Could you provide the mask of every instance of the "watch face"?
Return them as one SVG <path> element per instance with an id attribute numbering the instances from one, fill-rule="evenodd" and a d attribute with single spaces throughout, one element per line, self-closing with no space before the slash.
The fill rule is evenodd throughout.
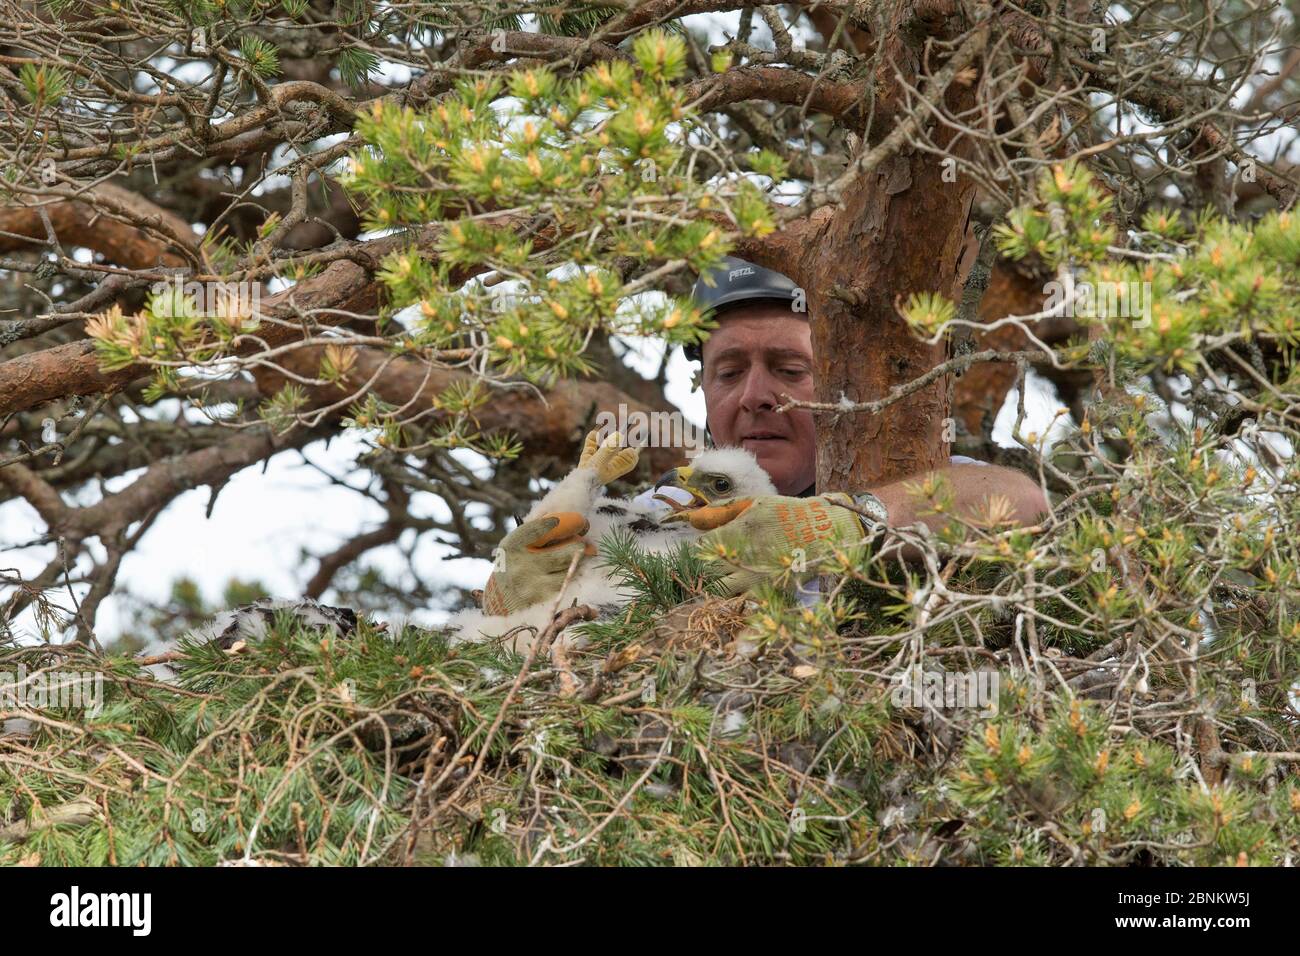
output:
<path id="1" fill-rule="evenodd" d="M 888 517 L 887 509 L 881 500 L 872 493 L 864 493 L 853 497 L 859 508 L 874 520 L 880 522 L 886 522 Z"/>

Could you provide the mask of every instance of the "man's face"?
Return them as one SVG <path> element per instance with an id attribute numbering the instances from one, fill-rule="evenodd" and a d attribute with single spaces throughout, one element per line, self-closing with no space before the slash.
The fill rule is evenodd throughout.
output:
<path id="1" fill-rule="evenodd" d="M 718 327 L 703 346 L 703 384 L 709 429 L 717 446 L 740 446 L 753 453 L 781 494 L 796 495 L 813 483 L 816 476 L 816 441 L 813 415 L 806 408 L 777 413 L 783 394 L 799 400 L 812 401 L 814 393 L 810 323 L 781 303 L 758 302 L 720 315 Z"/>

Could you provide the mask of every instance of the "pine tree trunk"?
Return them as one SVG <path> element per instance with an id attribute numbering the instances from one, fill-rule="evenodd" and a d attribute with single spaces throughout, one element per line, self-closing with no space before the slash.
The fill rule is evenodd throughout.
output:
<path id="1" fill-rule="evenodd" d="M 895 309 L 912 293 L 934 291 L 959 300 L 961 272 L 972 234 L 970 215 L 976 189 L 974 182 L 943 164 L 944 157 L 903 147 L 849 186 L 838 209 L 809 244 L 801 274 L 807 277 L 818 402 L 869 401 L 885 397 L 893 387 L 916 379 L 946 359 L 946 344 L 926 345 L 915 338 Z M 824 490 L 857 490 L 946 464 L 945 420 L 950 414 L 951 380 L 945 376 L 877 414 L 818 415 L 817 486 Z M 920 39 L 901 29 L 889 40 L 886 60 L 919 88 Z M 970 88 L 959 81 L 950 84 L 945 99 L 956 115 L 973 101 Z M 929 129 L 934 142 L 945 147 L 953 135 L 945 128 Z M 898 122 L 909 110 L 896 103 L 883 102 Z M 931 53 L 929 73 L 941 69 Z M 954 144 L 953 151 L 960 154 L 965 144 Z"/>

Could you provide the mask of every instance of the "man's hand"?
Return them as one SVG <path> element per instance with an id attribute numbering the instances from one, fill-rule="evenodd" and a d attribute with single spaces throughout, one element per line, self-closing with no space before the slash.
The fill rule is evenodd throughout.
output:
<path id="1" fill-rule="evenodd" d="M 851 499 L 841 493 L 807 498 L 774 495 L 734 500 L 678 513 L 662 520 L 666 522 L 689 522 L 694 528 L 709 531 L 699 539 L 698 545 L 715 557 L 778 568 L 797 568 L 802 561 L 812 564 L 840 549 L 858 545 L 866 535 L 865 527 L 856 513 L 841 504 L 851 504 Z M 730 596 L 741 593 L 772 577 L 774 573 L 742 568 L 732 570 L 722 578 L 724 593 Z"/>
<path id="2" fill-rule="evenodd" d="M 504 537 L 495 553 L 494 569 L 484 589 L 483 610 L 490 615 L 505 615 L 555 597 L 559 593 L 575 554 L 594 555 L 596 548 L 582 537 L 590 527 L 587 519 L 577 512 L 559 512 L 526 522 Z"/>

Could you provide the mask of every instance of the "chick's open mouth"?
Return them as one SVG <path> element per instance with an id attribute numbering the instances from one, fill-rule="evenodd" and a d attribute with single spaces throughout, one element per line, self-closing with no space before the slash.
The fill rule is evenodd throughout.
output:
<path id="1" fill-rule="evenodd" d="M 666 503 L 676 512 L 708 505 L 710 501 L 692 489 L 682 488 L 679 484 L 671 486 L 687 492 L 691 494 L 691 500 L 684 504 L 677 499 L 663 493 L 654 494 L 652 498 Z"/>

